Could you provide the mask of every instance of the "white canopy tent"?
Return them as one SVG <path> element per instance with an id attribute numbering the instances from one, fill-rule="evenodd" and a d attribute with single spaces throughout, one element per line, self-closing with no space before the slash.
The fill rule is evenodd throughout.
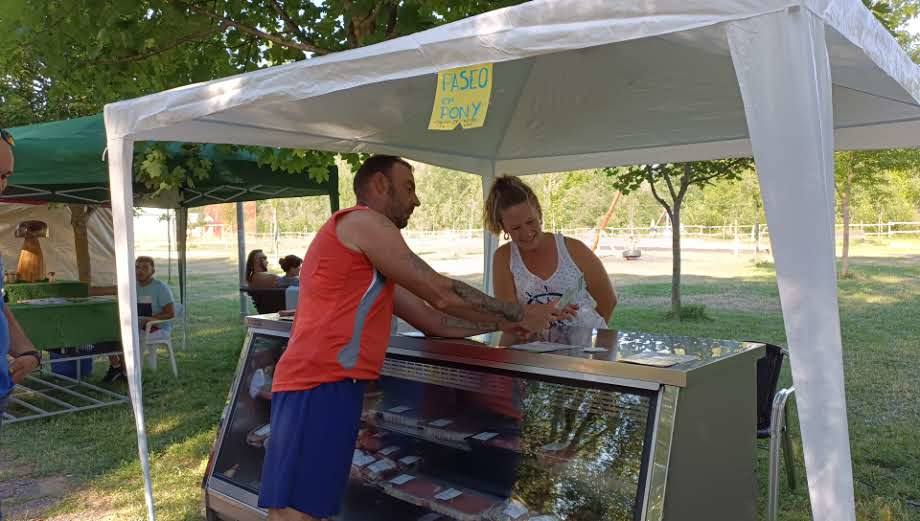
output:
<path id="1" fill-rule="evenodd" d="M 496 174 L 526 174 L 639 163 L 701 160 L 754 154 L 771 234 L 798 404 L 813 517 L 820 521 L 855 520 L 835 275 L 833 149 L 912 147 L 920 144 L 920 71 L 858 0 L 644 0 L 623 3 L 604 0 L 538 0 L 375 45 L 108 105 L 105 110 L 116 239 L 121 320 L 126 359 L 147 488 L 148 516 L 154 518 L 144 427 L 135 322 L 130 176 L 132 143 L 137 140 L 191 141 L 398 154 L 415 160 L 482 175 L 484 191 Z M 443 132 L 427 130 L 439 70 L 483 63 L 494 63 L 494 86 L 484 128 Z M 495 237 L 486 236 L 485 271 L 488 282 Z"/>

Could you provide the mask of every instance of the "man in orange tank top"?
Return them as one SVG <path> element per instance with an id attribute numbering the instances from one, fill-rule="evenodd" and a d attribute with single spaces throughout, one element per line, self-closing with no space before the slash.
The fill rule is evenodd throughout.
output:
<path id="1" fill-rule="evenodd" d="M 499 301 L 462 282 L 440 275 L 409 249 L 401 234 L 415 208 L 419 206 L 411 164 L 395 156 L 372 156 L 357 171 L 353 186 L 358 205 L 336 212 L 317 233 L 306 254 L 300 273 L 300 289 L 296 315 L 287 349 L 276 366 L 273 381 L 271 437 L 264 460 L 259 505 L 269 511 L 268 521 L 302 521 L 328 518 L 338 513 L 346 486 L 359 426 L 365 383 L 378 378 L 389 342 L 391 321 L 394 313 L 428 335 L 462 337 L 495 330 L 540 331 L 559 316 L 554 303 L 526 305 Z"/>

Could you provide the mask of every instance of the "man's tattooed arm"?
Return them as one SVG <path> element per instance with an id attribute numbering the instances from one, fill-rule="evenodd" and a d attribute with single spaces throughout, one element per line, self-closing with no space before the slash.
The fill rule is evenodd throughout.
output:
<path id="1" fill-rule="evenodd" d="M 496 331 L 500 329 L 500 324 L 497 322 L 471 321 L 445 314 L 441 318 L 441 325 L 452 330 L 462 330 L 463 334 L 459 336 L 466 336 L 469 334 L 476 334 L 486 332 Z"/>
<path id="2" fill-rule="evenodd" d="M 441 280 L 449 281 L 452 293 L 473 311 L 479 313 L 483 313 L 512 322 L 520 322 L 524 316 L 524 308 L 520 304 L 501 301 L 489 296 L 467 284 L 457 280 L 445 278 Z M 409 251 L 405 260 L 415 271 L 437 275 L 431 266 L 413 252 Z"/>
<path id="3" fill-rule="evenodd" d="M 524 317 L 524 309 L 521 304 L 501 301 L 491 297 L 467 284 L 453 279 L 453 290 L 455 294 L 472 307 L 474 311 L 494 314 L 503 318 L 511 322 L 520 322 Z"/>

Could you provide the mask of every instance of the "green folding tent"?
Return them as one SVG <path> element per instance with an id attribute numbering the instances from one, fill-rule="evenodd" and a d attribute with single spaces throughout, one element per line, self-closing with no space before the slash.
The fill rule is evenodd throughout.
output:
<path id="1" fill-rule="evenodd" d="M 52 202 L 84 204 L 107 204 L 110 198 L 107 166 L 105 162 L 106 136 L 102 114 L 8 129 L 15 138 L 16 170 L 7 189 L 0 197 L 0 201 Z M 328 195 L 333 209 L 338 209 L 337 169 L 331 165 L 329 179 L 325 182 L 315 182 L 304 172 L 293 174 L 278 172 L 257 164 L 253 156 L 244 152 L 222 153 L 212 145 L 205 145 L 203 155 L 214 162 L 212 174 L 208 179 L 181 187 L 176 194 L 162 194 L 152 199 L 151 191 L 135 182 L 136 205 L 167 208 L 194 207 L 210 204 L 290 197 Z M 180 144 L 173 147 L 178 152 Z"/>
<path id="2" fill-rule="evenodd" d="M 106 133 L 102 114 L 8 129 L 15 139 L 16 170 L 5 192 L 0 195 L 0 202 L 56 203 L 107 205 L 110 200 L 109 180 L 106 159 Z M 276 172 L 265 166 L 259 166 L 253 155 L 243 152 L 223 153 L 214 145 L 205 145 L 202 154 L 213 162 L 212 174 L 206 179 L 187 184 L 174 191 L 156 194 L 141 184 L 134 183 L 135 206 L 176 209 L 179 262 L 180 300 L 186 310 L 186 250 L 187 208 L 213 204 L 293 197 L 328 196 L 333 213 L 339 208 L 338 171 L 335 165 L 329 165 L 329 178 L 324 182 L 313 181 L 306 172 L 294 173 Z M 243 234 L 238 232 L 240 271 L 245 260 Z M 176 143 L 169 148 L 178 154 L 181 144 Z M 245 305 L 245 296 L 241 294 L 241 310 Z"/>

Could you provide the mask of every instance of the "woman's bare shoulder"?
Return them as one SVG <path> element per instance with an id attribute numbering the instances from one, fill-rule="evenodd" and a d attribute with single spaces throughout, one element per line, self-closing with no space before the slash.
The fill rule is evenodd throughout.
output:
<path id="1" fill-rule="evenodd" d="M 567 236 L 563 236 L 564 238 L 565 244 L 570 253 L 571 254 L 582 255 L 586 254 L 593 255 L 593 253 L 584 242 L 576 238 Z"/>

